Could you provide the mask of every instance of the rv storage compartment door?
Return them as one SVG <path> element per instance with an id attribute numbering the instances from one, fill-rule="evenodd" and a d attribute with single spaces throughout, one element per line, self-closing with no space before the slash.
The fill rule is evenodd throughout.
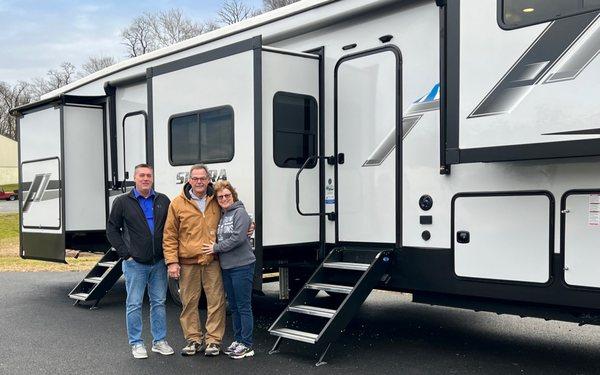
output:
<path id="1" fill-rule="evenodd" d="M 296 174 L 307 158 L 318 154 L 318 141 L 319 56 L 265 48 L 262 54 L 263 153 L 262 157 L 263 175 L 263 209 L 265 213 L 263 222 L 264 232 L 263 245 L 268 246 L 319 242 L 319 216 L 302 216 L 296 211 L 295 182 Z M 303 213 L 319 213 L 319 167 L 317 162 L 305 168 L 300 177 L 300 195 L 299 200 L 300 208 Z"/>
<path id="2" fill-rule="evenodd" d="M 564 278 L 566 283 L 573 286 L 600 287 L 600 191 L 590 193 L 579 193 L 569 194 L 566 198 L 564 221 Z"/>
<path id="3" fill-rule="evenodd" d="M 597 10 L 518 28 L 501 24 L 503 19 L 513 22 L 526 18 L 522 10 L 529 2 L 490 0 L 448 1 L 447 45 L 448 131 L 447 154 L 449 163 L 485 161 L 520 160 L 560 157 L 600 155 L 600 133 L 597 120 L 600 116 L 597 94 L 600 77 L 600 60 L 597 56 L 600 48 L 600 18 Z M 582 7 L 583 1 L 537 1 L 531 14 L 563 14 L 561 7 L 568 8 Z M 521 3 L 525 4 L 515 12 L 506 4 L 512 4 L 513 9 Z M 587 5 L 588 9 L 593 9 L 594 5 Z"/>
<path id="4" fill-rule="evenodd" d="M 21 221 L 20 255 L 24 258 L 61 262 L 65 263 L 64 239 L 63 170 L 62 145 L 61 108 L 51 107 L 26 114 L 19 119 L 20 159 L 20 188 L 22 196 L 20 201 Z"/>
<path id="5" fill-rule="evenodd" d="M 550 278 L 551 236 L 551 216 L 553 205 L 550 197 L 542 193 L 504 193 L 502 194 L 458 194 L 453 201 L 453 229 L 454 265 L 455 273 L 458 277 L 536 283 L 546 283 Z"/>

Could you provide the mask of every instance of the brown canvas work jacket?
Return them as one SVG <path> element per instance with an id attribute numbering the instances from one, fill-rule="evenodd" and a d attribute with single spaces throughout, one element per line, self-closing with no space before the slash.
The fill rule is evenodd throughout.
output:
<path id="1" fill-rule="evenodd" d="M 205 213 L 201 212 L 196 202 L 191 197 L 189 192 L 191 185 L 187 182 L 180 195 L 173 199 L 170 205 L 165 225 L 163 237 L 163 251 L 166 264 L 178 263 L 183 264 L 197 264 L 206 265 L 212 262 L 215 258 L 212 254 L 202 254 L 202 245 L 216 241 L 216 233 L 221 214 L 221 210 L 213 194 L 206 196 L 206 204 Z"/>

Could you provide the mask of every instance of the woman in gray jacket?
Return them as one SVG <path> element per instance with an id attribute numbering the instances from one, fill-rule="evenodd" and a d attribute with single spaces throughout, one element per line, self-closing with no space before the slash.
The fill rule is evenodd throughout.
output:
<path id="1" fill-rule="evenodd" d="M 251 220 L 242 202 L 238 200 L 237 192 L 228 181 L 221 180 L 216 183 L 214 189 L 215 195 L 222 210 L 222 214 L 217 232 L 217 243 L 204 244 L 203 249 L 206 254 L 218 254 L 222 271 L 223 282 L 232 318 L 234 334 L 234 341 L 224 352 L 235 359 L 253 356 L 255 352 L 252 348 L 253 318 L 251 304 L 251 297 L 254 277 L 255 257 L 247 233 Z"/>

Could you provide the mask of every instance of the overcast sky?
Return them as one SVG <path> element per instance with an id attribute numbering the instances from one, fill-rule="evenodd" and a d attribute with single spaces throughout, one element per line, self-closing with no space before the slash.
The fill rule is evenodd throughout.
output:
<path id="1" fill-rule="evenodd" d="M 122 60 L 126 57 L 126 51 L 121 42 L 120 31 L 130 23 L 132 19 L 146 11 L 151 12 L 173 8 L 179 8 L 196 21 L 202 21 L 214 17 L 223 0 L 154 0 L 148 1 L 130 0 L 0 0 L 0 44 L 2 49 L 0 53 L 0 81 L 14 83 L 21 80 L 26 81 L 39 76 L 44 76 L 49 69 L 55 68 L 65 61 L 69 61 L 78 67 L 90 56 L 107 55 Z M 262 4 L 262 0 L 244 0 L 247 4 L 259 8 Z"/>

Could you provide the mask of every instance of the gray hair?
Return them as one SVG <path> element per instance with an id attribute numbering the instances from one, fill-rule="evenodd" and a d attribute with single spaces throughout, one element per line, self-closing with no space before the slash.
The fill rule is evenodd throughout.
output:
<path id="1" fill-rule="evenodd" d="M 194 170 L 204 169 L 207 175 L 208 176 L 209 176 L 209 172 L 208 167 L 204 164 L 195 164 L 191 166 L 190 171 L 190 177 Z"/>

